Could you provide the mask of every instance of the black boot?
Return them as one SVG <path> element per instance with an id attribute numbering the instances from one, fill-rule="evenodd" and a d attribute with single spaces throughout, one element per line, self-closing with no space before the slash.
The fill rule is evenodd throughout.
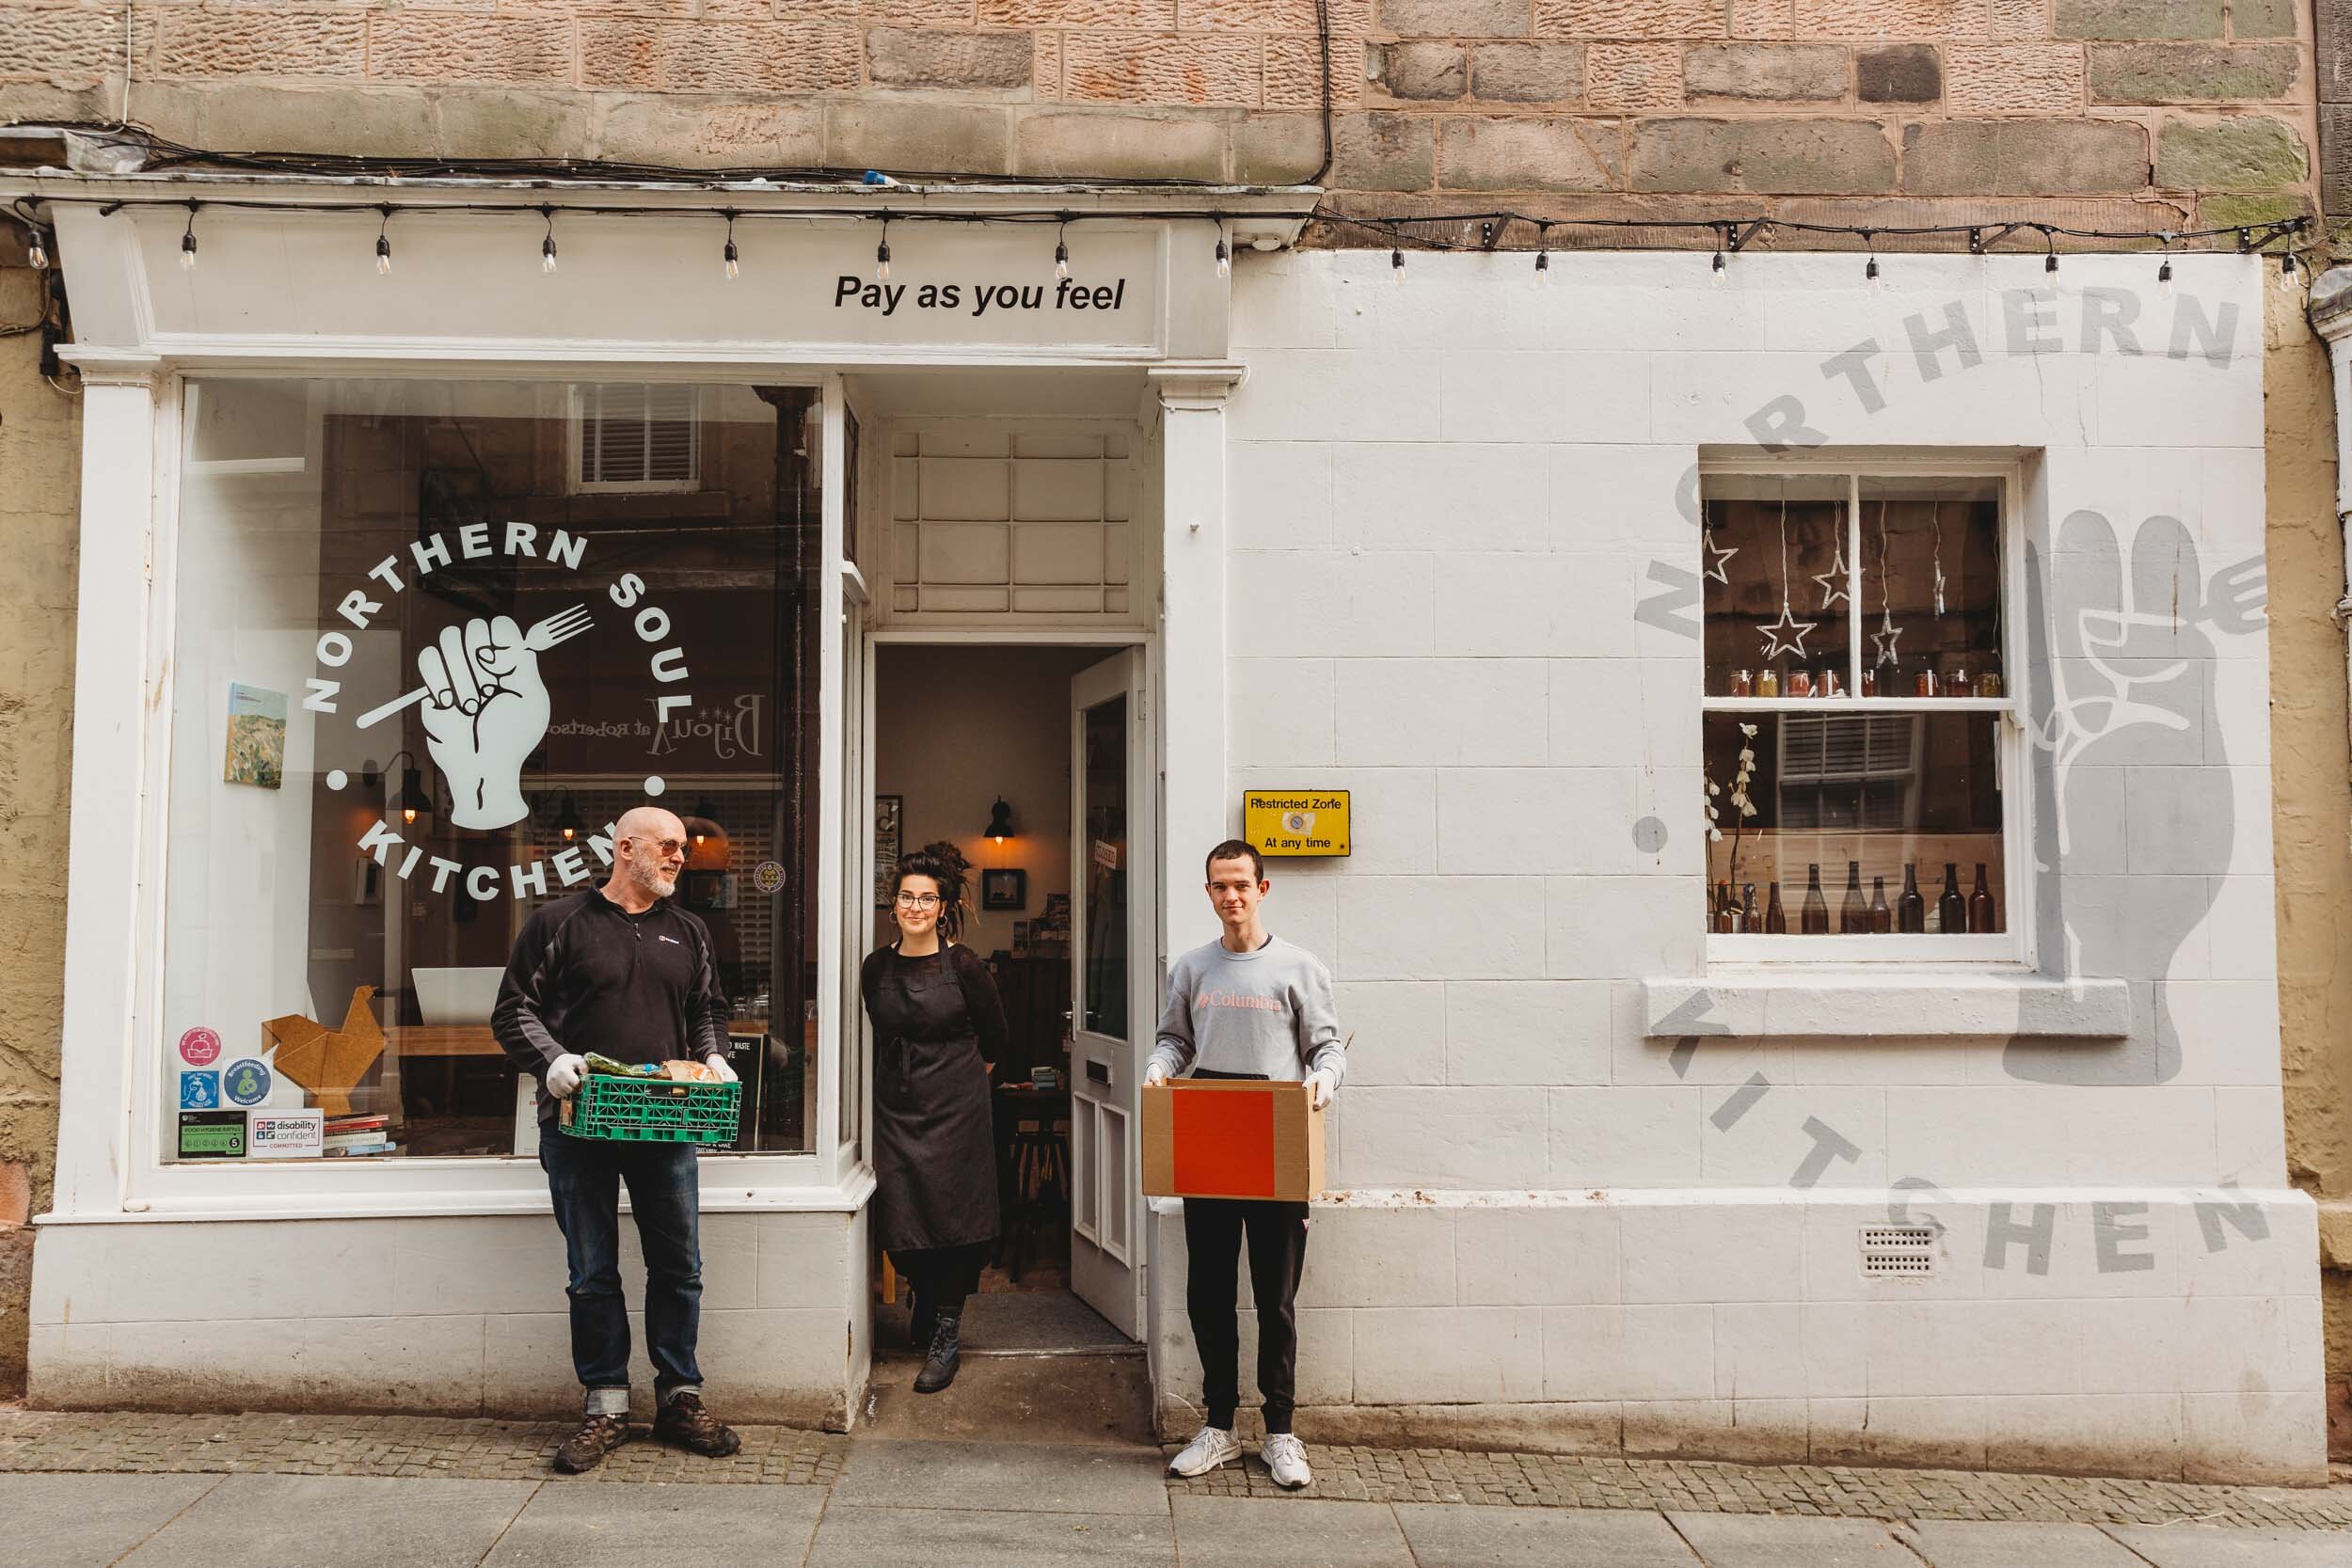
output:
<path id="1" fill-rule="evenodd" d="M 909 1300 L 909 1318 L 908 1341 L 910 1348 L 928 1351 L 935 1330 L 937 1316 L 935 1308 L 918 1292 L 911 1292 Z"/>
<path id="2" fill-rule="evenodd" d="M 955 1378 L 959 1363 L 961 1313 L 940 1310 L 937 1315 L 927 1359 L 914 1383 L 915 1392 L 933 1393 L 946 1388 Z"/>

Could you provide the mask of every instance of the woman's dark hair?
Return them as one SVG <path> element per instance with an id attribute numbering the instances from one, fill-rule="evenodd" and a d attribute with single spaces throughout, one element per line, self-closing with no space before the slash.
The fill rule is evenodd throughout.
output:
<path id="1" fill-rule="evenodd" d="M 894 895 L 911 875 L 932 879 L 941 895 L 939 931 L 943 941 L 952 942 L 961 937 L 966 906 L 966 883 L 969 862 L 950 841 L 937 841 L 901 857 L 896 864 L 893 884 Z"/>

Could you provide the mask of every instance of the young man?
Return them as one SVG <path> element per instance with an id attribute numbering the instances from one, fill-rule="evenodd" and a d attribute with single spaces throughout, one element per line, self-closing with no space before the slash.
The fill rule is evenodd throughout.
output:
<path id="1" fill-rule="evenodd" d="M 572 1474 L 593 1468 L 628 1437 L 630 1333 L 619 1269 L 618 1189 L 628 1185 L 646 1268 L 645 1332 L 656 1374 L 656 1438 L 716 1458 L 737 1452 L 740 1438 L 703 1407 L 696 1353 L 699 1315 L 698 1176 L 694 1145 L 574 1139 L 557 1125 L 557 1102 L 578 1092 L 592 1051 L 631 1065 L 678 1059 L 707 1061 L 729 1082 L 725 1017 L 707 930 L 698 917 L 669 902 L 683 865 L 688 835 L 678 816 L 656 807 L 640 805 L 616 823 L 612 873 L 605 885 L 544 905 L 524 922 L 494 1009 L 493 1031 L 509 1055 L 539 1080 L 540 1156 L 567 1254 L 571 1348 L 585 1397 L 584 1423 L 555 1453 L 556 1468 Z"/>
<path id="2" fill-rule="evenodd" d="M 1224 928 L 1220 940 L 1186 953 L 1174 963 L 1145 1083 L 1158 1084 L 1190 1067 L 1194 1078 L 1306 1080 L 1317 1109 L 1328 1104 L 1345 1072 L 1343 1041 L 1327 970 L 1311 953 L 1268 934 L 1260 918 L 1269 886 L 1258 850 L 1238 840 L 1220 844 L 1208 853 L 1206 891 Z M 1261 1455 L 1278 1483 L 1295 1490 L 1312 1480 L 1304 1447 L 1292 1431 L 1296 1348 L 1295 1299 L 1303 1266 L 1309 1221 L 1306 1203 L 1186 1198 L 1184 1214 L 1189 1260 L 1188 1312 L 1203 1368 L 1207 1424 L 1169 1465 L 1170 1474 L 1195 1477 L 1237 1458 L 1243 1449 L 1233 1431 L 1238 1403 L 1237 1258 L 1246 1234 L 1259 1328 L 1258 1377 L 1266 1433 Z"/>

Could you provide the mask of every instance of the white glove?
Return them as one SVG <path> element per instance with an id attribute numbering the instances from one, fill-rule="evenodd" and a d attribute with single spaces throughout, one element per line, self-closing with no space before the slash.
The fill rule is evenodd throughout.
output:
<path id="1" fill-rule="evenodd" d="M 545 1075 L 545 1082 L 549 1093 L 560 1099 L 570 1099 L 579 1089 L 586 1070 L 585 1059 L 578 1053 L 564 1053 L 556 1058 L 548 1067 Z"/>
<path id="2" fill-rule="evenodd" d="M 1305 1081 L 1311 1090 L 1311 1106 L 1317 1110 L 1326 1109 L 1331 1102 L 1337 1088 L 1337 1076 L 1328 1069 L 1316 1069 L 1309 1074 Z"/>
<path id="3" fill-rule="evenodd" d="M 1165 1064 L 1157 1060 L 1151 1060 L 1145 1069 L 1143 1084 L 1147 1087 L 1165 1084 L 1168 1080 L 1168 1074 Z"/>
<path id="4" fill-rule="evenodd" d="M 720 1083 L 739 1083 L 739 1076 L 724 1055 L 713 1053 L 706 1058 L 707 1065 L 711 1069 Z"/>

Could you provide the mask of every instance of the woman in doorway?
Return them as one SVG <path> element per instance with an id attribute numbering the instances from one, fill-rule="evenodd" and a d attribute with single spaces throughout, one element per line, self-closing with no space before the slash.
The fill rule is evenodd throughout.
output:
<path id="1" fill-rule="evenodd" d="M 862 971 L 862 992 L 879 1048 L 874 1088 L 877 1229 L 894 1266 L 913 1286 L 912 1338 L 929 1354 L 914 1387 L 928 1394 L 946 1387 L 957 1372 L 962 1307 L 977 1282 L 998 1231 L 993 1108 L 986 1061 L 1001 1060 L 1009 1033 L 999 995 L 984 961 L 957 941 L 964 920 L 967 863 L 951 844 L 940 841 L 900 859 L 895 868 L 897 942 L 869 954 Z"/>

